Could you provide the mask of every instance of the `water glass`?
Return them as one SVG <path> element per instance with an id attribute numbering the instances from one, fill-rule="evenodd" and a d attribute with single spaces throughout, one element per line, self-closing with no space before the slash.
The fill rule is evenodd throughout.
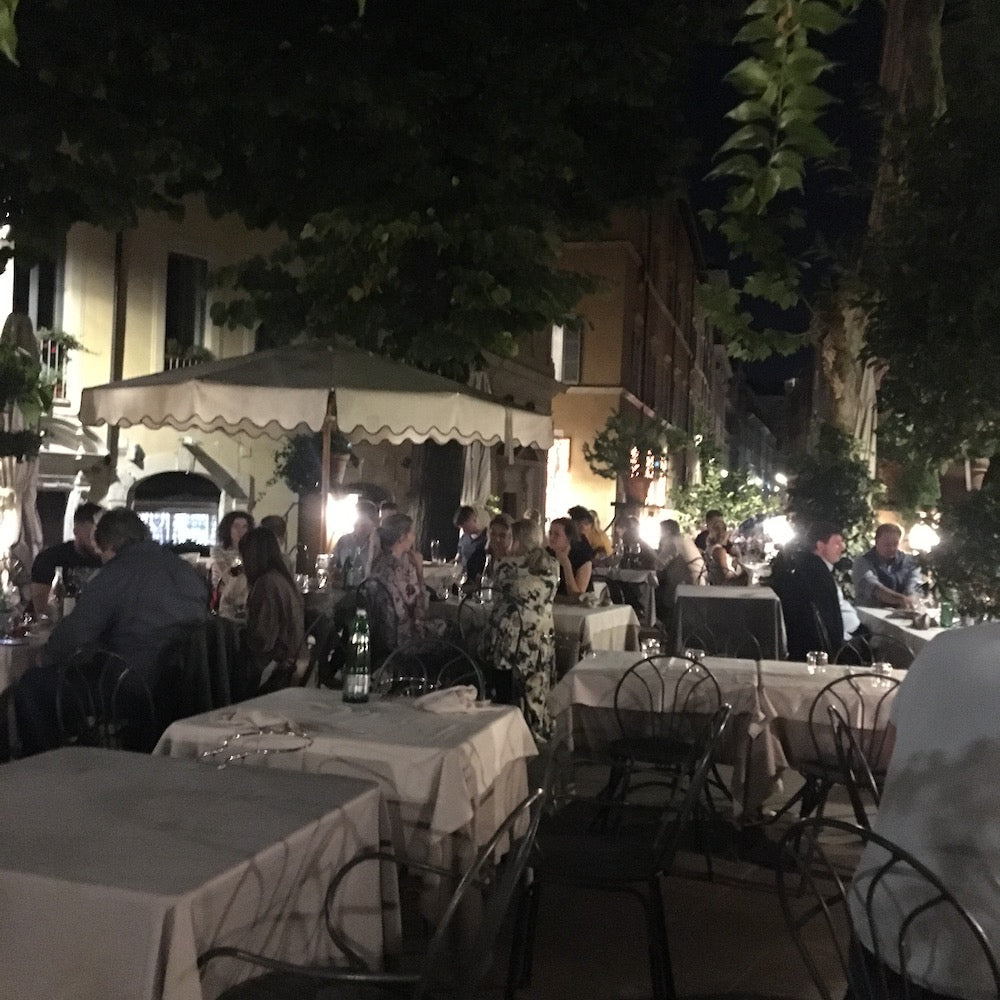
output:
<path id="1" fill-rule="evenodd" d="M 434 564 L 439 564 L 442 562 L 441 555 L 441 543 L 439 539 L 436 538 L 431 540 L 430 545 L 430 561 Z"/>
<path id="2" fill-rule="evenodd" d="M 872 662 L 871 671 L 877 674 L 882 678 L 878 683 L 883 686 L 890 686 L 889 682 L 892 676 L 893 666 L 891 662 L 885 661 Z"/>
<path id="3" fill-rule="evenodd" d="M 688 659 L 699 663 L 703 662 L 707 652 L 703 649 L 693 647 L 689 647 L 684 649 L 683 655 Z"/>
<path id="4" fill-rule="evenodd" d="M 825 673 L 829 661 L 828 654 L 824 651 L 817 651 L 808 651 L 806 655 L 807 672 L 810 674 Z"/>

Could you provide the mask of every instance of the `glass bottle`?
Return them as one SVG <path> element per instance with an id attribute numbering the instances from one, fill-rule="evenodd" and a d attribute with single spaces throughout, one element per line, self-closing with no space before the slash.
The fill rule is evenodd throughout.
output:
<path id="1" fill-rule="evenodd" d="M 365 703 L 369 700 L 370 678 L 370 653 L 369 626 L 366 609 L 358 609 L 354 621 L 351 641 L 343 676 L 343 702 L 353 704 Z"/>
<path id="2" fill-rule="evenodd" d="M 492 555 L 487 555 L 484 564 L 483 570 L 480 581 L 479 598 L 479 602 L 484 604 L 492 602 L 493 596 L 492 592 L 494 571 Z"/>

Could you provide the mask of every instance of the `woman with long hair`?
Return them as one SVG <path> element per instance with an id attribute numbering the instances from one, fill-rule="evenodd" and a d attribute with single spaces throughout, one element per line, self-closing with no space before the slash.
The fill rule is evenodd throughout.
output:
<path id="1" fill-rule="evenodd" d="M 246 645 L 248 656 L 249 689 L 256 692 L 273 690 L 287 685 L 294 674 L 297 656 L 304 640 L 304 613 L 302 597 L 289 570 L 274 533 L 266 528 L 253 528 L 240 538 L 239 549 L 249 590 L 247 601 Z"/>
<path id="2" fill-rule="evenodd" d="M 570 517 L 554 518 L 550 523 L 548 538 L 549 551 L 554 555 L 560 568 L 560 576 L 558 593 L 562 595 L 577 596 L 593 590 L 592 576 L 594 552 L 591 546 L 580 534 L 577 526 Z"/>
<path id="3" fill-rule="evenodd" d="M 531 729 L 537 737 L 545 739 L 551 734 L 551 721 L 546 708 L 546 700 L 553 680 L 555 657 L 553 603 L 559 581 L 560 562 L 542 546 L 542 531 L 537 523 L 524 519 L 512 524 L 512 554 L 497 561 L 494 579 L 495 607 L 489 631 L 494 673 L 493 684 L 498 699 L 519 704 Z"/>
<path id="4" fill-rule="evenodd" d="M 226 514 L 219 523 L 217 533 L 217 544 L 210 549 L 210 575 L 212 591 L 212 606 L 220 616 L 236 620 L 242 620 L 246 609 L 248 586 L 243 570 L 238 548 L 240 541 L 255 525 L 253 516 L 248 511 L 236 510 Z"/>
<path id="5" fill-rule="evenodd" d="M 423 578 L 422 558 L 414 549 L 415 533 L 413 521 L 408 515 L 398 513 L 390 515 L 377 529 L 381 550 L 372 567 L 371 576 L 380 581 L 388 593 L 395 615 L 398 640 L 403 641 L 426 634 L 428 598 Z"/>

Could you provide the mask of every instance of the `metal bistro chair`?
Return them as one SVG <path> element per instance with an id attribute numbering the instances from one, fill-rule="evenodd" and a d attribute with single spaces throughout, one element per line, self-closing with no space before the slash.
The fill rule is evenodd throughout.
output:
<path id="1" fill-rule="evenodd" d="M 224 992 L 218 1000 L 271 1000 L 321 998 L 328 1000 L 409 996 L 414 1000 L 445 995 L 460 1000 L 479 1000 L 494 959 L 500 930 L 519 890 L 536 838 L 544 796 L 540 789 L 521 801 L 477 854 L 475 862 L 459 879 L 449 903 L 428 944 L 420 951 L 416 971 L 371 971 L 335 924 L 337 891 L 346 875 L 361 863 L 391 863 L 415 873 L 426 873 L 455 881 L 454 871 L 396 857 L 392 852 L 366 851 L 348 862 L 335 877 L 326 893 L 326 927 L 333 941 L 347 959 L 346 967 L 302 966 L 231 947 L 216 947 L 199 956 L 199 969 L 218 958 L 232 958 L 269 971 L 264 975 L 239 984 Z M 478 910 L 479 920 L 471 932 L 465 924 L 471 910 Z M 472 892 L 482 892 L 482 907 L 470 907 Z M 494 860 L 508 842 L 512 845 L 498 865 Z"/>
<path id="2" fill-rule="evenodd" d="M 78 650 L 69 663 L 59 668 L 56 692 L 56 714 L 61 744 L 65 746 L 74 745 L 151 752 L 159 737 L 163 727 L 159 720 L 153 696 L 144 679 L 118 654 L 108 650 L 90 647 Z"/>
<path id="3" fill-rule="evenodd" d="M 876 782 L 883 782 L 890 748 L 886 743 L 889 712 L 899 681 L 892 677 L 866 672 L 840 677 L 825 685 L 817 694 L 809 708 L 808 725 L 812 754 L 809 759 L 800 762 L 795 766 L 804 779 L 803 787 L 776 813 L 775 819 L 785 814 L 796 804 L 800 804 L 800 816 L 804 818 L 814 812 L 821 817 L 830 791 L 836 784 L 843 784 L 843 775 L 835 746 L 828 708 L 833 706 L 849 726 L 859 753 L 867 762 Z"/>
<path id="4" fill-rule="evenodd" d="M 334 612 L 320 612 L 305 633 L 299 656 L 306 664 L 299 683 L 304 687 L 314 683 L 317 687 L 337 688 L 341 686 L 338 676 L 346 660 L 346 652 Z"/>
<path id="5" fill-rule="evenodd" d="M 675 785 L 689 776 L 693 747 L 700 745 L 722 700 L 719 684 L 709 669 L 701 662 L 686 657 L 650 656 L 632 665 L 621 677 L 615 687 L 613 705 L 620 737 L 611 744 L 608 752 L 617 766 L 609 793 L 616 799 L 643 785 L 664 780 Z M 702 808 L 696 804 L 692 816 L 702 835 L 707 872 L 712 875 L 711 843 Z M 707 780 L 704 786 L 705 807 L 710 822 L 716 818 L 716 808 Z"/>
<path id="6" fill-rule="evenodd" d="M 462 685 L 471 685 L 476 688 L 477 698 L 483 699 L 487 692 L 482 672 L 477 664 L 463 648 L 445 639 L 432 637 L 410 639 L 392 651 L 372 676 L 372 690 L 384 696 L 415 697 L 435 690 Z"/>
<path id="7" fill-rule="evenodd" d="M 978 922 L 931 870 L 912 854 L 871 830 L 833 819 L 811 818 L 791 826 L 782 840 L 783 863 L 777 870 L 777 891 L 786 924 L 822 1000 L 839 1000 L 845 995 L 860 1000 L 916 1000 L 939 996 L 923 988 L 915 977 L 915 957 L 927 954 L 927 942 L 947 936 L 954 956 L 983 983 L 993 983 L 987 995 L 1000 997 L 1000 973 L 995 952 Z M 850 871 L 845 869 L 844 856 L 854 857 L 867 847 L 877 849 L 866 854 L 864 870 L 850 886 Z M 841 976 L 830 976 L 830 963 L 835 958 Z"/>
<path id="8" fill-rule="evenodd" d="M 506 994 L 509 1000 L 518 988 L 529 984 L 533 942 L 541 892 L 546 885 L 563 885 L 596 891 L 634 895 L 642 903 L 654 1000 L 672 1000 L 676 996 L 671 965 L 661 883 L 671 873 L 680 840 L 701 793 L 715 753 L 729 717 L 730 707 L 724 704 L 713 714 L 700 739 L 689 747 L 689 758 L 682 769 L 686 780 L 658 785 L 659 796 L 651 796 L 647 788 L 639 802 L 622 801 L 616 808 L 616 822 L 609 830 L 599 821 L 609 808 L 605 797 L 580 798 L 575 759 L 561 745 L 554 748 L 547 785 L 552 789 L 552 811 L 542 818 L 528 892 L 517 915 Z"/>
<path id="9" fill-rule="evenodd" d="M 834 743 L 838 761 L 840 766 L 842 782 L 846 788 L 858 825 L 866 829 L 870 828 L 870 821 L 863 797 L 867 795 L 876 809 L 881 803 L 881 790 L 867 759 L 861 751 L 852 729 L 835 704 L 829 704 L 827 709 L 833 731 Z"/>

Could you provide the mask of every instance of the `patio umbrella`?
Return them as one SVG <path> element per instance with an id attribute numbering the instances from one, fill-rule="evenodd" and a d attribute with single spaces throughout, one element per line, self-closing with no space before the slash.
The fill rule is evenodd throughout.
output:
<path id="1" fill-rule="evenodd" d="M 329 482 L 329 436 L 334 427 L 354 440 L 394 443 L 425 441 L 515 445 L 547 449 L 552 444 L 552 417 L 502 403 L 472 388 L 349 345 L 323 342 L 309 342 L 87 388 L 81 398 L 81 423 L 187 430 L 238 432 L 278 439 L 295 432 L 322 431 L 324 436 L 322 488 L 325 496 Z"/>

